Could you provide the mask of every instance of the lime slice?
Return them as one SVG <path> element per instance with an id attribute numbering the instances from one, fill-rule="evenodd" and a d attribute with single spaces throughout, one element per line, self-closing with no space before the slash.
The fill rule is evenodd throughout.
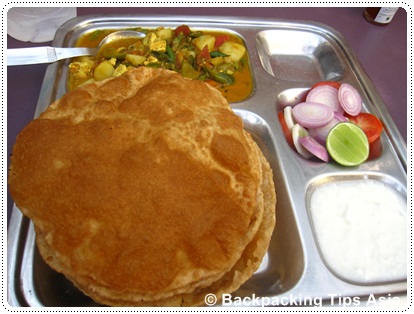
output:
<path id="1" fill-rule="evenodd" d="M 346 166 L 356 166 L 366 161 L 369 155 L 369 143 L 367 137 L 360 127 L 350 122 L 341 122 L 334 126 L 328 134 L 326 142 L 326 147 L 332 159 L 341 165 Z"/>

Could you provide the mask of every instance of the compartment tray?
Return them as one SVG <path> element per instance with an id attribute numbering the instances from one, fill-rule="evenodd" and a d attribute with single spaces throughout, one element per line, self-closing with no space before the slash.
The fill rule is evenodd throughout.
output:
<path id="1" fill-rule="evenodd" d="M 231 104 L 236 113 L 243 118 L 245 126 L 260 146 L 272 167 L 277 194 L 277 226 L 268 252 L 259 270 L 234 295 L 244 295 L 279 298 L 319 298 L 329 305 L 346 296 L 364 299 L 373 294 L 386 294 L 405 298 L 408 284 L 405 280 L 376 285 L 354 285 L 341 280 L 329 271 L 318 252 L 306 208 L 306 191 L 312 181 L 320 175 L 377 174 L 390 177 L 406 189 L 406 146 L 378 93 L 342 35 L 327 26 L 312 22 L 295 22 L 284 20 L 261 20 L 241 18 L 221 18 L 182 16 L 173 16 L 108 15 L 78 17 L 66 23 L 58 30 L 53 46 L 72 47 L 81 35 L 92 30 L 107 28 L 124 28 L 138 26 L 152 28 L 160 26 L 175 27 L 185 23 L 192 28 L 227 30 L 239 34 L 246 42 L 254 78 L 255 88 L 252 96 L 241 102 Z M 360 92 L 364 103 L 364 110 L 376 114 L 383 122 L 385 131 L 382 136 L 383 153 L 380 158 L 365 163 L 355 169 L 346 169 L 333 163 L 322 163 L 303 159 L 288 146 L 277 119 L 277 111 L 287 104 L 296 102 L 315 81 L 330 79 L 353 84 Z M 11 306 L 58 307 L 81 306 L 99 306 L 85 296 L 61 275 L 50 269 L 40 257 L 35 246 L 35 235 L 31 222 L 15 207 L 10 221 L 8 237 L 8 301 Z M 69 59 L 49 66 L 45 75 L 35 115 L 39 115 L 47 106 L 66 92 L 67 67 Z M 308 70 L 301 73 L 300 68 Z"/>

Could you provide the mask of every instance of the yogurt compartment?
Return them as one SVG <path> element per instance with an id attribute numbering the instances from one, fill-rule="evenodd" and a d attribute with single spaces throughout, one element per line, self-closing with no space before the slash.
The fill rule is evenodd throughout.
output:
<path id="1" fill-rule="evenodd" d="M 369 179 L 335 181 L 323 184 L 315 189 L 309 199 L 309 209 L 315 234 L 320 252 L 328 266 L 335 275 L 347 281 L 360 284 L 374 284 L 406 279 L 407 273 L 407 230 L 406 226 L 407 218 L 407 202 L 401 193 L 388 184 L 379 180 Z"/>

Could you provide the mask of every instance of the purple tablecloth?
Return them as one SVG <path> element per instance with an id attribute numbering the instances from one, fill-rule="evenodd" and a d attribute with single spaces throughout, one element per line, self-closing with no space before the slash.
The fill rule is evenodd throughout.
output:
<path id="1" fill-rule="evenodd" d="M 287 19 L 318 22 L 330 26 L 342 34 L 348 42 L 366 72 L 377 89 L 405 141 L 407 141 L 407 14 L 401 7 L 391 23 L 387 26 L 376 26 L 369 23 L 363 18 L 364 8 L 285 8 L 216 8 L 212 7 L 206 8 L 195 7 L 191 8 L 180 7 L 146 8 L 135 7 L 101 8 L 77 8 L 77 16 L 92 14 L 124 14 L 185 15 L 237 16 L 246 17 Z M 42 82 L 47 65 L 31 65 L 27 66 L 8 67 L 7 72 L 7 157 L 10 155 L 16 136 L 33 117 Z M 36 44 L 18 41 L 8 35 L 7 42 L 8 48 L 30 47 L 48 45 L 49 43 Z M 10 215 L 13 202 L 8 193 L 8 220 Z"/>

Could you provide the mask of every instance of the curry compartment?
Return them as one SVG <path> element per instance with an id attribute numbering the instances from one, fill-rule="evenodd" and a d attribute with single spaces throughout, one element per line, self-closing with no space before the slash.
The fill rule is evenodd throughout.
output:
<path id="1" fill-rule="evenodd" d="M 368 178 L 387 183 L 406 198 L 406 147 L 380 96 L 342 35 L 329 27 L 319 24 L 293 22 L 282 20 L 259 20 L 244 18 L 227 18 L 146 16 L 134 15 L 108 15 L 104 17 L 92 16 L 78 17 L 62 25 L 56 34 L 53 46 L 68 47 L 75 46 L 83 35 L 99 31 L 133 28 L 154 29 L 161 27 L 174 29 L 186 23 L 192 30 L 201 30 L 207 33 L 226 33 L 236 37 L 246 47 L 246 67 L 249 71 L 250 89 L 243 98 L 230 104 L 262 151 L 271 166 L 277 195 L 276 216 L 276 227 L 267 253 L 259 269 L 233 296 L 245 297 L 294 298 L 321 298 L 327 305 L 331 305 L 331 294 L 346 297 L 357 297 L 361 300 L 372 294 L 407 297 L 407 278 L 395 278 L 381 282 L 361 283 L 347 280 L 331 269 L 320 249 L 309 207 L 311 196 L 318 187 L 328 182 Z M 285 106 L 297 103 L 314 83 L 323 80 L 331 80 L 350 83 L 360 90 L 364 104 L 364 111 L 375 113 L 383 123 L 385 132 L 381 135 L 382 155 L 355 168 L 347 169 L 333 163 L 323 163 L 303 159 L 288 146 L 276 114 Z M 8 257 L 8 303 L 12 306 L 53 307 L 88 306 L 99 306 L 72 285 L 64 276 L 53 271 L 41 258 L 35 244 L 34 225 L 14 206 L 9 226 Z M 54 101 L 67 92 L 70 59 L 50 65 L 47 69 L 36 109 L 36 117 Z"/>
<path id="2" fill-rule="evenodd" d="M 248 55 L 242 38 L 233 32 L 192 28 L 184 24 L 175 28 L 169 27 L 147 28 L 129 28 L 128 30 L 136 31 L 145 34 L 145 38 L 122 37 L 103 46 L 96 56 L 86 56 L 74 58 L 69 65 L 68 89 L 72 90 L 83 84 L 121 75 L 133 67 L 144 66 L 158 68 L 163 68 L 179 72 L 185 77 L 204 81 L 218 89 L 229 102 L 239 102 L 249 97 L 253 90 L 253 78 Z M 86 33 L 79 37 L 76 46 L 81 47 L 96 47 L 106 36 L 114 31 L 110 29 L 98 29 Z"/>

